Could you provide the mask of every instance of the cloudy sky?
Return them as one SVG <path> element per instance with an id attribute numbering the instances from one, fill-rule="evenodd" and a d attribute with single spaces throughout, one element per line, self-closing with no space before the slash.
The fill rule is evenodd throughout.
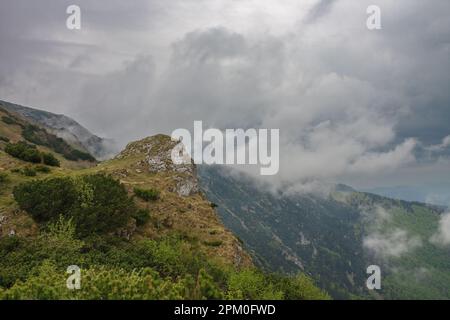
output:
<path id="1" fill-rule="evenodd" d="M 347 183 L 358 188 L 427 185 L 439 190 L 450 190 L 450 137 L 450 66 L 450 2 L 446 0 L 282 0 L 213 0 L 55 1 L 5 0 L 0 2 L 0 99 L 68 115 L 99 135 L 113 138 L 122 143 L 156 133 L 170 133 L 177 128 L 192 128 L 193 120 L 203 120 L 205 126 L 221 128 L 280 128 L 281 164 L 278 182 L 304 186 L 305 182 L 317 180 Z M 381 7 L 382 30 L 368 30 L 366 9 L 371 3 Z M 66 8 L 73 3 L 81 7 L 81 30 L 68 30 Z"/>

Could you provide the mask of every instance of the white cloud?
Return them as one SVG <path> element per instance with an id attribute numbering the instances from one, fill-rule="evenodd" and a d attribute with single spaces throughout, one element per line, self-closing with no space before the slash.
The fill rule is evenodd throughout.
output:
<path id="1" fill-rule="evenodd" d="M 368 235 L 363 241 L 363 246 L 368 249 L 374 253 L 378 256 L 384 258 L 399 257 L 421 246 L 422 242 L 419 237 L 412 237 L 404 230 L 399 229 L 395 229 L 388 233 L 378 233 L 378 232 Z"/>
<path id="2" fill-rule="evenodd" d="M 414 149 L 416 145 L 416 141 L 413 139 L 407 139 L 403 144 L 396 146 L 394 150 L 382 153 L 371 153 L 364 155 L 352 164 L 350 168 L 351 171 L 356 172 L 367 173 L 365 172 L 377 173 L 381 171 L 389 170 L 393 170 L 403 165 L 405 165 L 415 161 L 415 158 L 413 154 Z"/>
<path id="3" fill-rule="evenodd" d="M 368 225 L 369 231 L 367 235 L 363 239 L 363 247 L 376 256 L 383 259 L 387 260 L 391 258 L 396 258 L 408 253 L 422 246 L 422 241 L 420 237 L 411 235 L 405 230 L 398 228 L 391 229 L 388 224 L 391 220 L 391 213 L 386 209 L 380 206 L 378 206 L 372 210 L 366 210 L 362 209 L 362 215 Z"/>
<path id="4" fill-rule="evenodd" d="M 433 235 L 430 239 L 431 242 L 438 245 L 450 245 L 450 213 L 447 213 L 442 215 L 440 219 L 438 228 L 437 233 Z"/>
<path id="5" fill-rule="evenodd" d="M 447 149 L 449 146 L 450 148 L 450 135 L 449 135 L 444 138 L 443 138 L 441 143 L 436 145 L 432 145 L 425 148 L 428 150 L 431 151 L 441 151 Z"/>

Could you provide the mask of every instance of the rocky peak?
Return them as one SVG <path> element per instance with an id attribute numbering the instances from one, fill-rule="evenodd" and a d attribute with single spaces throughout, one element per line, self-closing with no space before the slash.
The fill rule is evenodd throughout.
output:
<path id="1" fill-rule="evenodd" d="M 172 174 L 174 183 L 173 191 L 177 192 L 180 196 L 189 196 L 199 191 L 196 167 L 192 160 L 186 164 L 174 164 L 171 158 L 172 150 L 177 146 L 178 142 L 173 140 L 167 135 L 158 134 L 154 136 L 148 137 L 141 140 L 129 143 L 126 147 L 115 159 L 120 160 L 128 159 L 132 161 L 130 167 L 137 172 L 161 173 Z"/>

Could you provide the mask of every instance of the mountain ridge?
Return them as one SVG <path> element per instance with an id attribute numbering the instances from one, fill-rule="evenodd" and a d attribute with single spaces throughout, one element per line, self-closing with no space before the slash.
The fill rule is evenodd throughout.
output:
<path id="1" fill-rule="evenodd" d="M 119 151 L 116 146 L 114 140 L 101 138 L 93 134 L 87 129 L 71 118 L 62 114 L 56 114 L 49 112 L 0 100 L 0 106 L 10 111 L 18 113 L 29 120 L 38 124 L 44 127 L 52 133 L 59 137 L 84 149 L 93 155 L 97 160 L 104 160 L 112 157 Z"/>

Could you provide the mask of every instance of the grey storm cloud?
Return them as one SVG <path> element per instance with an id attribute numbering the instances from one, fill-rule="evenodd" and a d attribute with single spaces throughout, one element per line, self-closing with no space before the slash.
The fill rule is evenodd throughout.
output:
<path id="1" fill-rule="evenodd" d="M 222 128 L 281 128 L 281 164 L 278 182 L 301 183 L 317 179 L 344 182 L 363 187 L 391 184 L 414 183 L 413 179 L 437 179 L 449 174 L 450 162 L 443 139 L 450 134 L 448 123 L 450 116 L 450 54 L 450 3 L 446 0 L 423 1 L 419 0 L 378 1 L 382 14 L 382 31 L 369 31 L 366 27 L 368 1 L 334 0 L 277 2 L 266 0 L 135 1 L 77 1 L 82 10 L 82 29 L 74 32 L 65 28 L 65 9 L 70 1 L 17 1 L 0 3 L 0 98 L 72 116 L 97 133 L 114 138 L 122 143 L 158 132 L 170 134 L 176 128 L 192 128 L 193 120 L 203 120 L 206 126 Z M 442 146 L 439 156 L 426 151 L 433 146 Z"/>

